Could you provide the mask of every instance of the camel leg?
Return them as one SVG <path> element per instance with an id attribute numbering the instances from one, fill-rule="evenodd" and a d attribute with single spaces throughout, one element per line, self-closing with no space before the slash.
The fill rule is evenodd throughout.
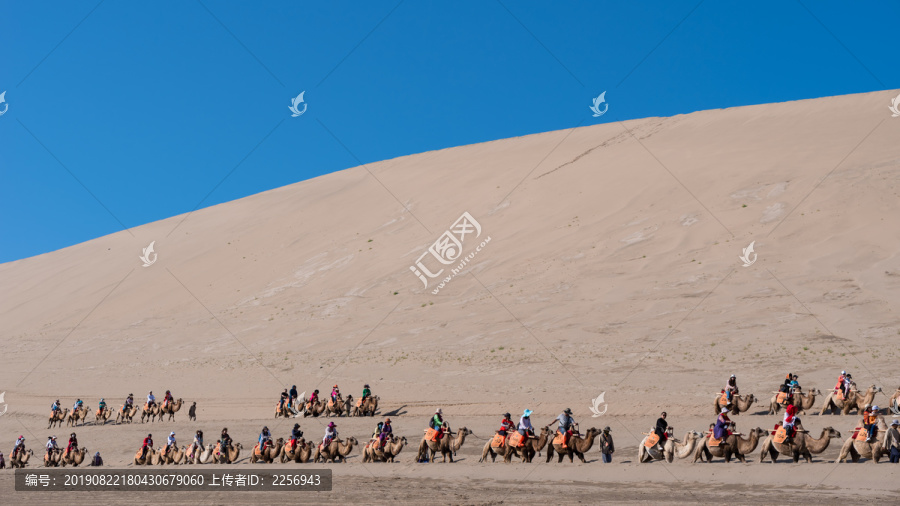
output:
<path id="1" fill-rule="evenodd" d="M 582 463 L 586 463 L 583 453 L 579 452 L 575 452 L 575 453 L 579 458 L 582 462 Z"/>

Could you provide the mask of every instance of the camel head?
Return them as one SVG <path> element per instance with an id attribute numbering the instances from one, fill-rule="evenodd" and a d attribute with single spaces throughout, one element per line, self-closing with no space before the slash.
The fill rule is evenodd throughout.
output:
<path id="1" fill-rule="evenodd" d="M 598 428 L 592 427 L 587 430 L 585 434 L 585 438 L 586 438 L 599 435 L 601 432 Z"/>
<path id="2" fill-rule="evenodd" d="M 824 429 L 825 434 L 830 438 L 840 438 L 842 437 L 841 433 L 832 427 L 829 426 Z"/>
<path id="3" fill-rule="evenodd" d="M 697 439 L 699 438 L 703 435 L 697 431 L 691 430 L 686 434 L 686 439 Z"/>
<path id="4" fill-rule="evenodd" d="M 758 427 L 751 430 L 751 435 L 756 435 L 756 436 L 761 438 L 768 435 L 769 433 L 768 431 L 763 429 L 759 427 Z"/>

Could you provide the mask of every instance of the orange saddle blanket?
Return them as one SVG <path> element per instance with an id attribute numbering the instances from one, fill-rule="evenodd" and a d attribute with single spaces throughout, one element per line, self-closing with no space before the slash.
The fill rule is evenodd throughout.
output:
<path id="1" fill-rule="evenodd" d="M 518 432 L 514 432 L 513 434 L 509 436 L 507 442 L 509 446 L 516 447 L 520 447 L 524 446 L 525 440 L 527 438 Z"/>
<path id="2" fill-rule="evenodd" d="M 564 448 L 568 448 L 566 444 L 564 444 L 565 437 L 563 433 L 557 432 L 556 433 L 553 442 L 554 445 L 560 445 Z"/>
<path id="3" fill-rule="evenodd" d="M 439 432 L 436 430 L 432 428 L 428 428 L 426 431 L 425 436 L 426 440 L 431 441 L 437 441 L 438 439 Z"/>
<path id="4" fill-rule="evenodd" d="M 721 444 L 722 440 L 723 439 L 717 439 L 711 434 L 708 441 L 708 446 L 715 447 L 719 446 Z"/>
<path id="5" fill-rule="evenodd" d="M 506 437 L 502 436 L 499 434 L 495 434 L 492 439 L 491 443 L 491 447 L 503 447 L 505 443 Z"/>
<path id="6" fill-rule="evenodd" d="M 779 426 L 775 431 L 773 437 L 773 442 L 780 444 L 784 442 L 787 438 L 787 431 L 783 426 Z"/>
<path id="7" fill-rule="evenodd" d="M 788 404 L 788 393 L 784 392 L 780 392 L 777 394 L 776 401 L 778 403 L 784 405 Z"/>
<path id="8" fill-rule="evenodd" d="M 654 446 L 658 443 L 660 438 L 659 437 L 655 432 L 651 432 L 647 437 L 644 443 L 644 447 L 650 448 Z"/>

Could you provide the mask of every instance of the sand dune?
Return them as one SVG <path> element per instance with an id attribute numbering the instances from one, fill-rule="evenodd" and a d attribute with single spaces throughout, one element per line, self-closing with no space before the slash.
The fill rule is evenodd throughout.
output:
<path id="1" fill-rule="evenodd" d="M 93 408 L 101 396 L 117 406 L 130 391 L 141 397 L 150 389 L 197 401 L 211 426 L 240 423 L 247 439 L 265 423 L 283 386 L 325 390 L 335 383 L 354 395 L 369 381 L 388 411 L 396 410 L 401 433 L 417 434 L 435 406 L 443 406 L 452 423 L 490 432 L 502 412 L 534 408 L 538 423 L 547 423 L 568 405 L 585 425 L 613 425 L 624 449 L 666 408 L 678 429 L 703 428 L 712 418 L 712 396 L 733 372 L 743 391 L 767 398 L 786 372 L 796 372 L 805 387 L 831 388 L 841 368 L 850 370 L 860 385 L 878 384 L 890 393 L 899 386 L 900 276 L 900 121 L 886 110 L 896 90 L 637 120 L 546 133 L 413 155 L 350 169 L 106 236 L 44 255 L 0 265 L 0 342 L 5 360 L 0 375 L 12 416 L 0 417 L 4 446 L 25 426 L 42 441 L 49 401 L 82 397 Z M 448 270 L 425 287 L 409 267 L 466 211 L 481 225 L 481 236 L 462 240 L 463 258 L 489 236 L 491 241 L 437 294 L 432 293 L 451 268 L 426 255 L 427 268 Z M 138 427 L 85 428 L 111 448 L 107 463 L 124 466 L 142 436 Z M 804 424 L 817 430 L 827 423 L 846 431 L 855 419 L 806 416 Z M 743 479 L 763 483 L 775 479 L 758 465 L 740 466 Z M 604 417 L 591 419 L 590 401 L 603 391 L 610 410 Z M 146 269 L 137 256 L 153 240 L 158 260 Z M 777 418 L 750 414 L 740 423 L 769 428 Z M 758 260 L 747 268 L 738 258 L 752 240 Z M 593 464 L 568 479 L 591 481 L 601 464 Z M 728 482 L 737 470 L 719 466 L 712 482 Z M 397 476 L 425 480 L 414 465 L 404 465 Z M 365 434 L 372 422 L 353 421 L 353 429 Z M 319 422 L 307 421 L 310 431 L 320 432 Z"/>

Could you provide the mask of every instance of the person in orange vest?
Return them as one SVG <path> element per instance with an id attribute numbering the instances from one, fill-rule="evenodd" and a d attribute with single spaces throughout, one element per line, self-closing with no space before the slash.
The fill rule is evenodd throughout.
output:
<path id="1" fill-rule="evenodd" d="M 880 408 L 876 404 L 870 407 L 867 407 L 863 414 L 863 421 L 864 427 L 867 431 L 867 442 L 875 442 L 875 429 L 877 428 L 878 412 Z"/>

